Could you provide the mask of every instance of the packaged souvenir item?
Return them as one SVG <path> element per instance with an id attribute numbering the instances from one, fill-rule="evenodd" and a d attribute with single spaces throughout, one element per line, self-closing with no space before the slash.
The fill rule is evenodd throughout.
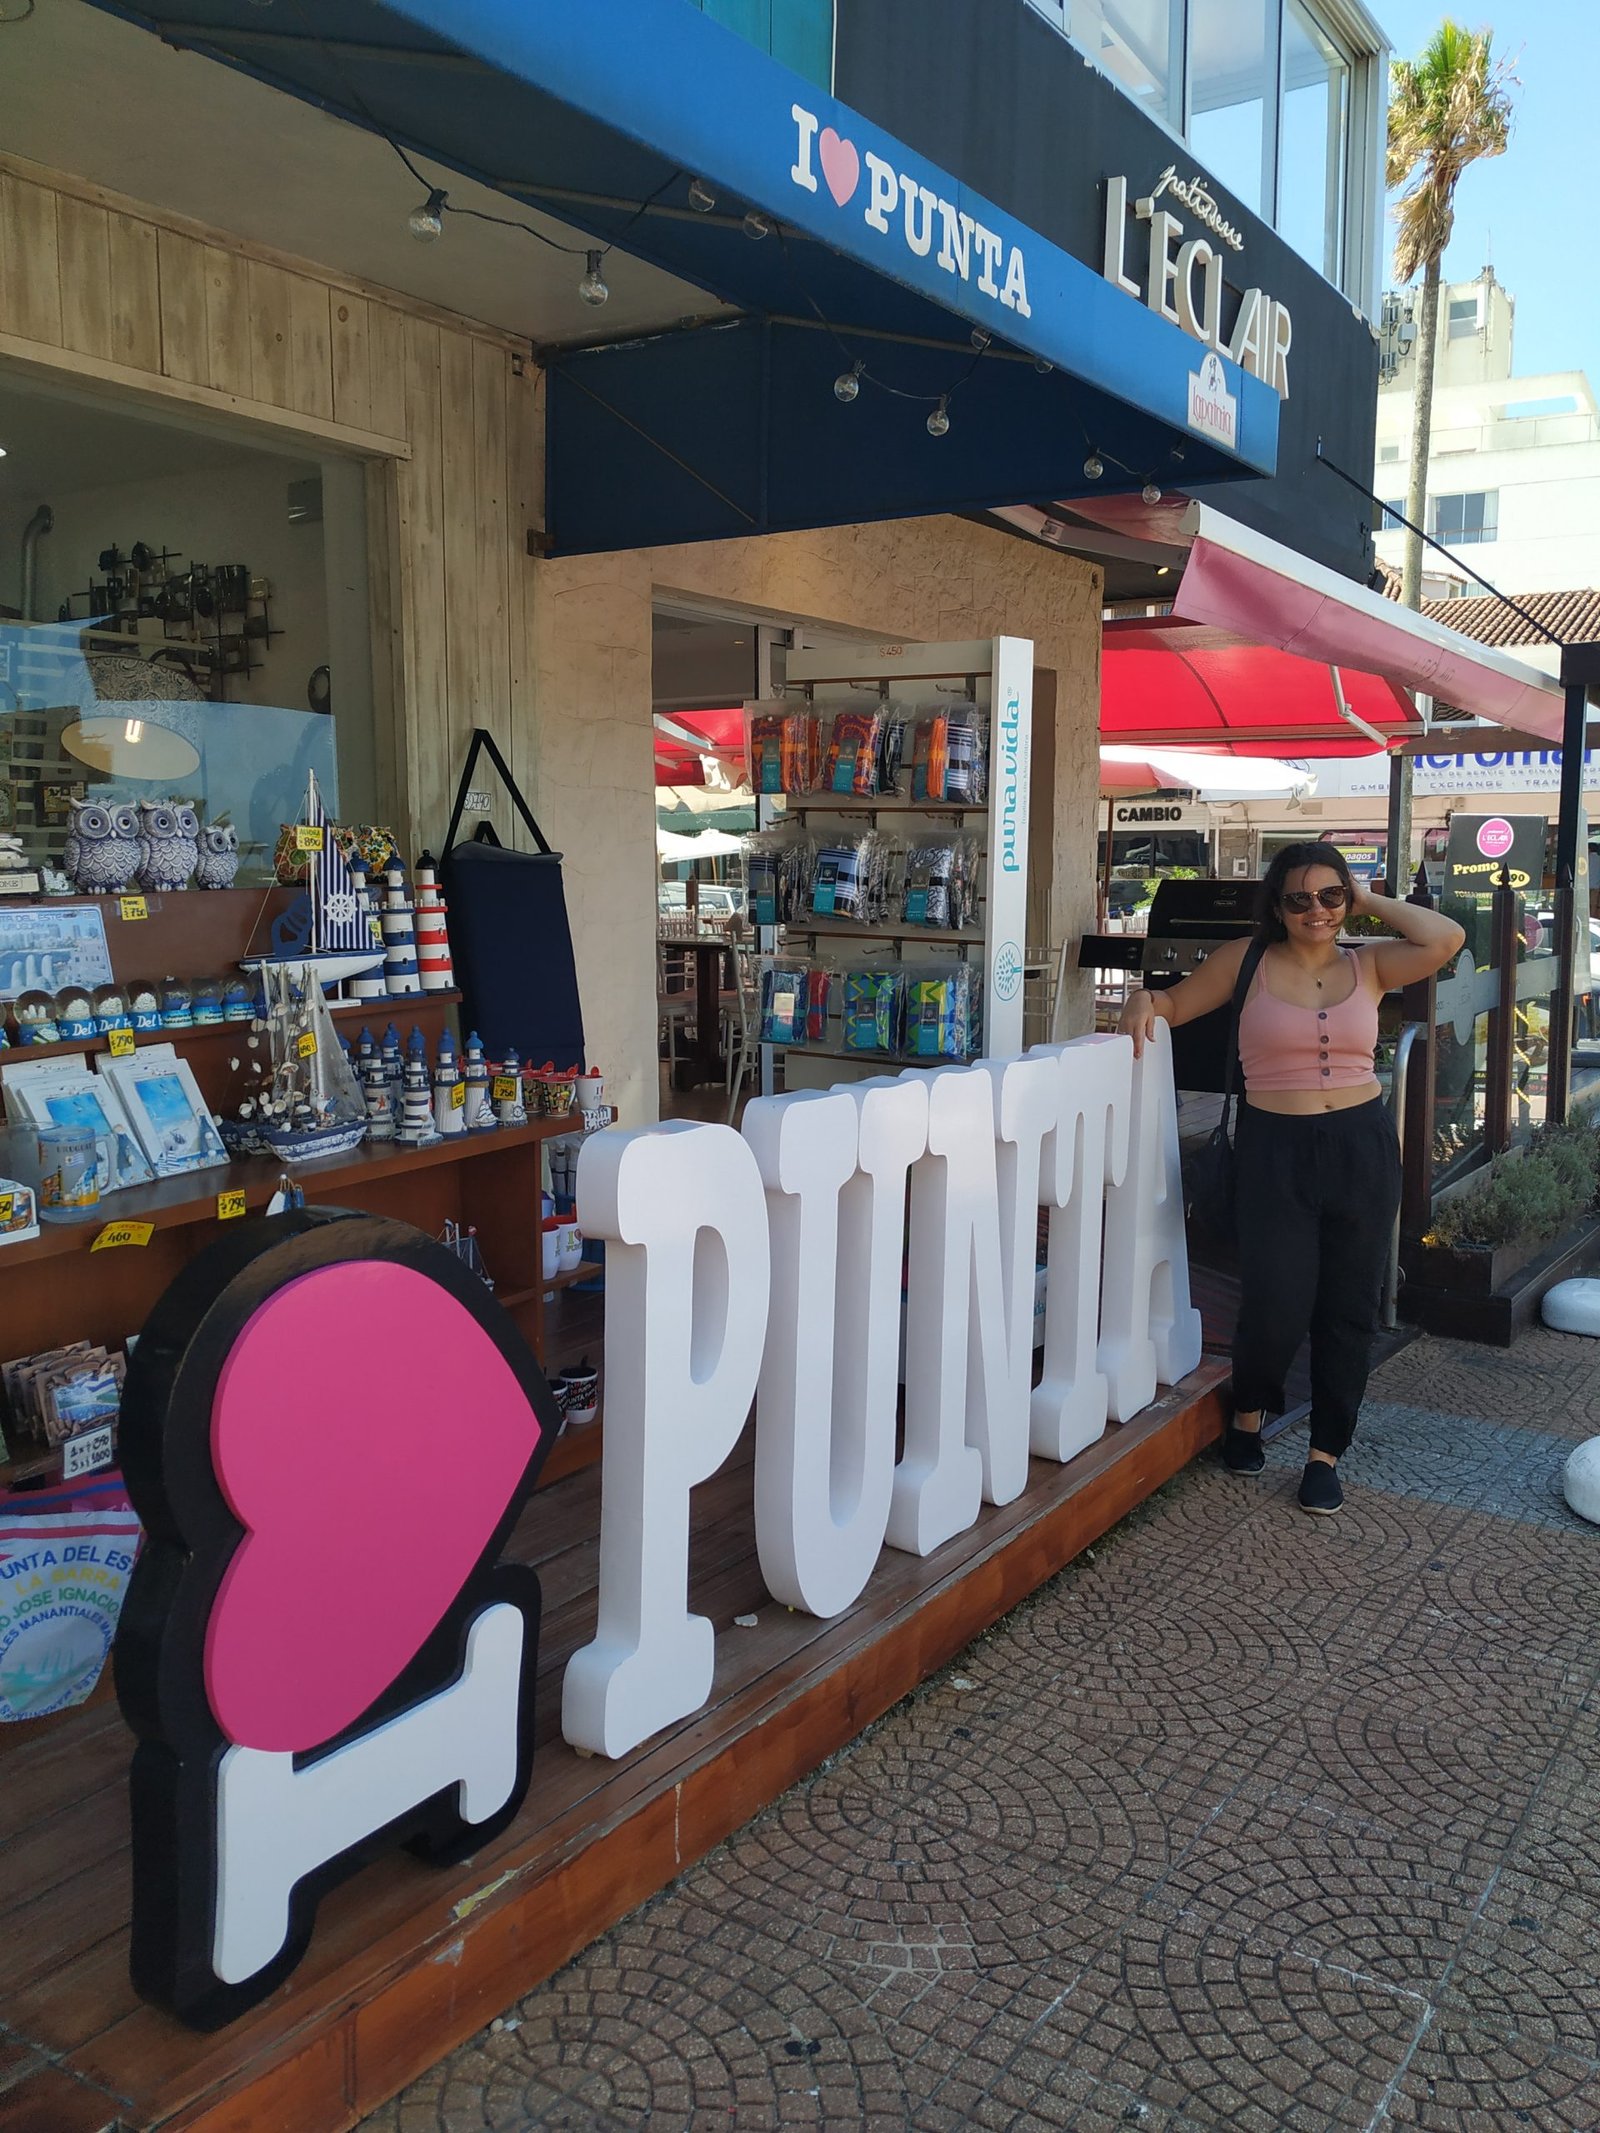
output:
<path id="1" fill-rule="evenodd" d="M 814 841 L 797 825 L 751 834 L 745 840 L 748 908 L 753 925 L 770 926 L 791 923 L 807 910 L 815 855 Z"/>
<path id="2" fill-rule="evenodd" d="M 912 799 L 932 804 L 980 805 L 987 796 L 988 732 L 986 715 L 974 703 L 965 702 L 922 714 L 915 727 L 912 766 Z"/>
<path id="3" fill-rule="evenodd" d="M 907 1048 L 913 1056 L 958 1059 L 970 1056 L 973 1044 L 972 1009 L 972 975 L 968 965 L 959 963 L 932 969 L 926 974 L 911 978 L 907 1014 Z"/>
<path id="4" fill-rule="evenodd" d="M 810 792 L 817 783 L 821 752 L 819 720 L 808 708 L 779 706 L 750 710 L 747 721 L 747 754 L 749 778 L 754 792 L 769 794 Z"/>
<path id="5" fill-rule="evenodd" d="M 839 982 L 842 1048 L 848 1052 L 893 1053 L 901 1050 L 906 990 L 906 973 L 894 968 L 846 971 Z"/>
<path id="6" fill-rule="evenodd" d="M 873 830 L 821 847 L 815 855 L 809 908 L 814 916 L 863 924 L 876 924 L 888 916 L 889 886 L 892 851 L 889 841 Z"/>
<path id="7" fill-rule="evenodd" d="M 840 710 L 831 722 L 825 758 L 823 784 L 828 792 L 869 796 L 878 791 L 879 751 L 884 720 L 878 706 Z"/>
<path id="8" fill-rule="evenodd" d="M 807 1041 L 807 966 L 784 962 L 773 962 L 764 966 L 762 980 L 762 1041 L 783 1046 L 801 1046 Z"/>

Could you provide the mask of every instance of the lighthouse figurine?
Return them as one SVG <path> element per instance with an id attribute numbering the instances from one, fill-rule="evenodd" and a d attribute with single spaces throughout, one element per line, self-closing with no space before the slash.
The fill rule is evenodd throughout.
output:
<path id="1" fill-rule="evenodd" d="M 433 1114 L 435 1129 L 444 1138 L 464 1133 L 466 1126 L 465 1085 L 460 1075 L 452 1035 L 447 1028 L 441 1035 L 433 1077 Z"/>
<path id="2" fill-rule="evenodd" d="M 521 1064 L 519 1054 L 512 1048 L 496 1071 L 493 1090 L 497 1123 L 503 1126 L 521 1125 L 527 1123 L 527 1115 L 521 1100 Z"/>
<path id="3" fill-rule="evenodd" d="M 359 1063 L 359 1075 L 368 1125 L 368 1139 L 374 1142 L 393 1141 L 396 1131 L 396 1118 L 391 1103 L 387 1074 L 382 1056 L 375 1052 Z"/>
<path id="4" fill-rule="evenodd" d="M 491 1097 L 491 1081 L 481 1037 L 474 1031 L 469 1034 L 464 1055 L 465 1090 L 464 1121 L 467 1132 L 493 1130 L 497 1124 Z"/>
<path id="5" fill-rule="evenodd" d="M 391 1021 L 386 1028 L 382 1044 L 381 1059 L 392 1121 L 398 1127 L 402 1106 L 404 1064 L 398 1027 Z"/>
<path id="6" fill-rule="evenodd" d="M 421 986 L 425 992 L 449 989 L 453 984 L 453 969 L 446 925 L 446 907 L 440 895 L 437 882 L 437 864 L 430 852 L 424 851 L 416 865 L 414 918 L 416 953 Z"/>
<path id="7" fill-rule="evenodd" d="M 395 1136 L 397 1141 L 410 1145 L 425 1145 L 437 1140 L 441 1137 L 435 1128 L 425 1044 L 421 1029 L 414 1027 L 408 1044 L 403 1072 L 401 1117 Z"/>
<path id="8" fill-rule="evenodd" d="M 375 910 L 367 862 L 357 854 L 350 858 L 349 869 L 357 914 L 362 930 L 376 943 L 385 939 Z M 385 964 L 379 963 L 345 981 L 347 994 L 352 1000 L 381 1001 L 388 997 L 388 985 Z"/>
<path id="9" fill-rule="evenodd" d="M 415 995 L 422 990 L 416 955 L 413 908 L 407 888 L 404 863 L 397 854 L 391 854 L 385 868 L 385 897 L 380 919 L 385 949 L 384 973 L 387 996 L 392 999 Z"/>

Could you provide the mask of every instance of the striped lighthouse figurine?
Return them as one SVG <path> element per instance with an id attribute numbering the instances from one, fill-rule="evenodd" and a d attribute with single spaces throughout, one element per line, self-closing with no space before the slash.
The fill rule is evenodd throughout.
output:
<path id="1" fill-rule="evenodd" d="M 395 1137 L 398 1142 L 413 1145 L 429 1144 L 440 1138 L 434 1120 L 425 1043 L 421 1030 L 414 1026 L 407 1048 L 403 1073 L 401 1115 Z"/>
<path id="2" fill-rule="evenodd" d="M 424 851 L 416 865 L 414 918 L 417 961 L 422 989 L 427 992 L 449 989 L 453 984 L 453 969 L 446 924 L 446 908 L 439 891 L 437 880 L 437 864 L 430 852 Z"/>
<path id="3" fill-rule="evenodd" d="M 385 939 L 374 907 L 369 871 L 365 861 L 358 853 L 349 860 L 349 869 L 358 917 L 361 926 L 375 942 Z M 388 983 L 385 966 L 380 963 L 346 981 L 349 998 L 367 1001 L 382 1001 L 388 997 Z"/>
<path id="4" fill-rule="evenodd" d="M 400 998 L 420 993 L 421 985 L 416 955 L 413 908 L 407 887 L 405 865 L 397 853 L 392 853 L 385 867 L 385 894 L 380 919 L 385 949 L 384 974 L 388 998 Z"/>
<path id="5" fill-rule="evenodd" d="M 480 1035 L 475 1030 L 469 1034 L 464 1054 L 465 1116 L 466 1131 L 473 1132 L 494 1129 L 498 1124 L 491 1098 L 491 1078 Z"/>
<path id="6" fill-rule="evenodd" d="M 460 1074 L 451 1031 L 445 1029 L 440 1038 L 433 1078 L 433 1114 L 435 1128 L 440 1135 L 446 1137 L 463 1134 L 466 1129 L 466 1086 Z"/>

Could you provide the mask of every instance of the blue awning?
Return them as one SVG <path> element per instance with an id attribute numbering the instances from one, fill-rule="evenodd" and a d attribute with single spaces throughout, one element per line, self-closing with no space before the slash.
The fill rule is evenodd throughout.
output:
<path id="1" fill-rule="evenodd" d="M 1201 385 L 1203 350 L 1177 328 L 899 142 L 680 0 L 339 0 L 267 13 L 251 0 L 98 0 L 114 12 L 368 127 L 740 307 L 740 321 L 692 324 L 625 344 L 540 350 L 550 372 L 549 522 L 553 546 L 565 552 L 1064 497 L 1083 492 L 1085 458 L 1099 457 L 1102 490 L 1193 486 L 1275 470 L 1279 400 L 1269 386 L 1223 359 Z M 883 382 L 841 405 L 831 385 L 857 361 Z M 928 436 L 929 397 L 951 392 L 948 435 Z M 689 203 L 695 177 L 716 197 L 707 214 Z M 752 211 L 771 227 L 761 238 L 746 233 Z M 975 328 L 992 338 L 980 355 L 968 337 Z"/>

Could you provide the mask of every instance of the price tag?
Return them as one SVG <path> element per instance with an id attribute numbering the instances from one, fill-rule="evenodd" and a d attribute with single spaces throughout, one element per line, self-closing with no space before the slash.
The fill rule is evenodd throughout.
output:
<path id="1" fill-rule="evenodd" d="M 126 1220 L 107 1224 L 96 1237 L 91 1246 L 91 1252 L 123 1246 L 143 1246 L 148 1244 L 154 1232 L 154 1224 L 148 1221 Z"/>
<path id="2" fill-rule="evenodd" d="M 296 1053 L 299 1058 L 308 1058 L 316 1054 L 317 1048 L 317 1039 L 314 1032 L 305 1031 L 296 1039 Z"/>
<path id="3" fill-rule="evenodd" d="M 324 848 L 325 831 L 321 825 L 298 825 L 295 831 L 295 850 L 299 853 L 320 853 Z"/>
<path id="4" fill-rule="evenodd" d="M 114 1456 L 114 1441 L 113 1426 L 108 1422 L 90 1430 L 82 1431 L 67 1439 L 62 1446 L 62 1477 L 64 1481 L 99 1471 L 112 1465 Z"/>
<path id="5" fill-rule="evenodd" d="M 217 1219 L 221 1221 L 243 1217 L 246 1212 L 246 1193 L 242 1190 L 229 1190 L 218 1193 L 216 1205 Z"/>
<path id="6" fill-rule="evenodd" d="M 493 1078 L 491 1085 L 491 1097 L 496 1102 L 516 1100 L 519 1093 L 518 1077 L 511 1075 L 501 1075 Z"/>
<path id="7" fill-rule="evenodd" d="M 452 1109 L 461 1109 L 465 1107 L 466 1089 L 464 1082 L 458 1082 L 452 1085 L 450 1095 L 450 1104 Z"/>
<path id="8" fill-rule="evenodd" d="M 126 922 L 141 921 L 148 918 L 147 899 L 141 895 L 125 895 L 119 898 L 119 910 L 121 919 Z"/>
<path id="9" fill-rule="evenodd" d="M 131 1055 L 136 1049 L 134 1034 L 130 1028 L 116 1027 L 109 1031 L 108 1036 L 109 1051 L 112 1057 L 121 1057 Z"/>
<path id="10" fill-rule="evenodd" d="M 0 1194 L 0 1224 L 8 1223 L 13 1219 L 14 1195 L 10 1193 Z"/>

